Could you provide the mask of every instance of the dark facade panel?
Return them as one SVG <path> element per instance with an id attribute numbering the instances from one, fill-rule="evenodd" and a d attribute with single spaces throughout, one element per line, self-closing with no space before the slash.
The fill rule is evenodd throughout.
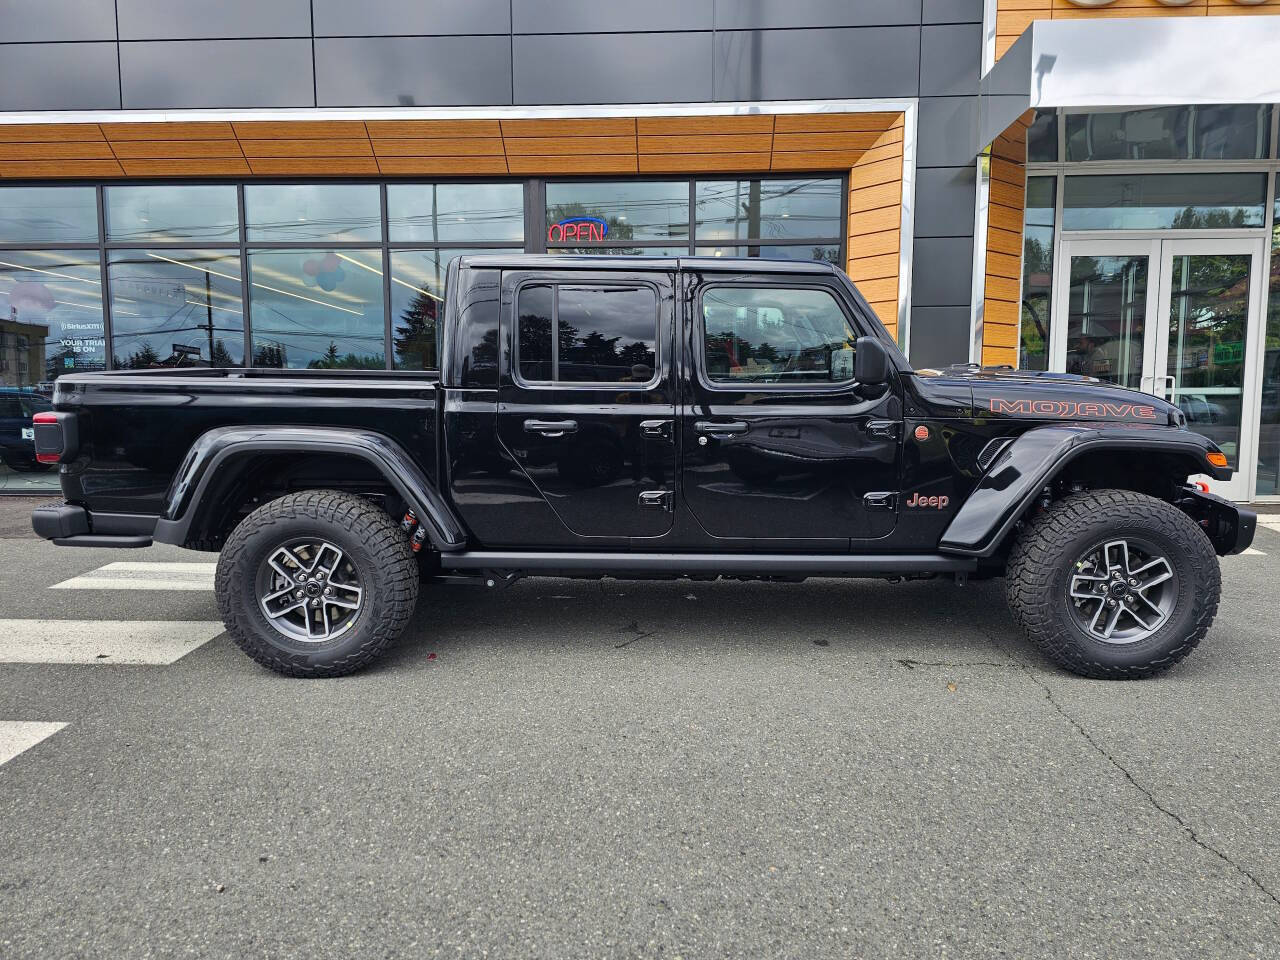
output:
<path id="1" fill-rule="evenodd" d="M 198 108 L 308 107 L 314 104 L 310 39 L 249 40 L 226 40 L 125 42 L 120 44 L 121 74 L 125 109 Z"/>
<path id="2" fill-rule="evenodd" d="M 510 0 L 359 0 L 312 0 L 316 36 L 430 36 L 480 34 L 508 34 L 510 30 Z"/>
<path id="3" fill-rule="evenodd" d="M 910 360 L 916 368 L 941 368 L 953 363 L 967 362 L 969 356 L 970 336 L 970 311 L 968 306 L 950 306 L 932 307 L 913 307 L 911 315 Z"/>
<path id="4" fill-rule="evenodd" d="M 318 106 L 322 106 L 502 105 L 511 103 L 510 41 L 508 37 L 467 36 L 463 37 L 385 37 L 317 39 L 315 43 Z"/>
<path id="5" fill-rule="evenodd" d="M 60 43 L 0 44 L 0 111 L 115 109 L 120 108 L 119 85 L 115 42 L 96 43 Z"/>
<path id="6" fill-rule="evenodd" d="M 923 23 L 982 23 L 984 0 L 924 0 L 922 14 Z"/>
<path id="7" fill-rule="evenodd" d="M 685 33 L 516 36 L 514 40 L 514 67 L 516 102 L 521 104 L 626 103 L 712 101 L 712 33 Z"/>
<path id="8" fill-rule="evenodd" d="M 922 96 L 976 96 L 978 92 L 982 46 L 982 24 L 949 24 L 922 27 L 920 69 L 920 92 Z"/>
<path id="9" fill-rule="evenodd" d="M 975 228 L 976 172 L 974 166 L 950 168 L 927 168 L 918 170 L 916 176 L 916 208 L 914 220 L 914 233 L 916 237 L 945 237 L 970 236 Z"/>
<path id="10" fill-rule="evenodd" d="M 804 27 L 844 27 L 907 24 L 920 24 L 921 0 L 715 0 L 716 30 L 789 28 Z"/>
<path id="11" fill-rule="evenodd" d="M 917 94 L 919 75 L 919 29 L 914 27 L 869 27 L 852 29 L 753 31 L 724 32 L 716 35 L 715 66 L 715 99 L 720 100 L 750 100 L 909 97 Z"/>
<path id="12" fill-rule="evenodd" d="M 978 97 L 952 97 L 938 98 L 922 97 L 919 102 L 917 163 L 918 167 L 958 166 L 973 163 L 976 157 Z"/>
<path id="13" fill-rule="evenodd" d="M 169 0 L 117 0 L 120 38 L 126 40 L 225 38 L 282 37 L 311 37 L 310 0 L 218 0 L 197 5 Z"/>
<path id="14" fill-rule="evenodd" d="M 950 238 L 916 238 L 914 243 L 912 277 L 912 306 L 966 306 L 971 302 L 972 284 L 972 237 Z"/>
<path id="15" fill-rule="evenodd" d="M 513 32 L 519 34 L 558 33 L 599 33 L 633 31 L 686 31 L 711 30 L 713 26 L 712 0 L 648 0 L 644 3 L 604 3 L 599 0 L 512 0 Z"/>
<path id="16" fill-rule="evenodd" d="M 115 14 L 113 0 L 0 0 L 0 42 L 40 42 L 114 40 L 116 36 Z"/>

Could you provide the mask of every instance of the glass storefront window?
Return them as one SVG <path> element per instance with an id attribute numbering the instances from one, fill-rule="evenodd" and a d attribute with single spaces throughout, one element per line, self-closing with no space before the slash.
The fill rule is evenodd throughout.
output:
<path id="1" fill-rule="evenodd" d="M 1066 177 L 1064 193 L 1063 230 L 1114 230 L 1211 229 L 1261 227 L 1264 223 L 1266 186 L 1266 175 L 1261 173 L 1203 174 L 1189 173 L 1081 176 Z"/>
<path id="2" fill-rule="evenodd" d="M 0 249 L 0 382 L 5 390 L 34 390 L 51 394 L 53 381 L 63 373 L 102 370 L 106 364 L 100 272 L 97 250 L 73 250 L 27 251 Z"/>
<path id="3" fill-rule="evenodd" d="M 689 185 L 687 181 L 552 182 L 546 185 L 547 246 L 569 246 L 585 242 L 626 243 L 630 241 L 668 241 L 674 239 L 687 239 L 689 228 Z"/>
<path id="4" fill-rule="evenodd" d="M 520 244 L 524 242 L 524 185 L 519 183 L 475 184 L 444 183 L 440 184 L 392 184 L 387 186 L 387 205 L 389 238 L 392 243 L 483 242 L 513 241 Z"/>
<path id="5" fill-rule="evenodd" d="M 1055 110 L 1037 110 L 1027 134 L 1027 162 L 1058 162 L 1058 116 Z"/>
<path id="6" fill-rule="evenodd" d="M 1023 236 L 1022 290 L 1020 309 L 1020 349 L 1019 366 L 1024 369 L 1047 371 L 1050 339 L 1054 237 L 1056 177 L 1027 177 Z"/>
<path id="7" fill-rule="evenodd" d="M 677 247 L 657 246 L 622 246 L 590 247 L 548 247 L 548 253 L 556 255 L 596 255 L 619 256 L 679 257 L 688 256 L 688 246 L 682 245 Z"/>
<path id="8" fill-rule="evenodd" d="M 1256 475 L 1256 495 L 1261 496 L 1280 496 L 1280 191 L 1278 191 L 1273 225 L 1267 312 L 1263 346 L 1263 364 L 1261 382 L 1260 426 Z"/>
<path id="9" fill-rule="evenodd" d="M 244 331 L 239 251 L 174 249 L 114 250 L 109 257 L 113 367 L 128 369 L 239 366 L 244 359 Z"/>
<path id="10" fill-rule="evenodd" d="M 293 242 L 306 243 L 347 242 L 379 242 L 382 238 L 379 187 L 375 184 L 329 184 L 261 185 L 255 184 L 244 187 L 245 203 L 246 235 L 249 242 Z"/>
<path id="11" fill-rule="evenodd" d="M 1268 154 L 1270 107 L 1265 105 L 1187 105 L 1112 112 L 1095 112 L 1066 115 L 1066 162 L 1132 160 L 1210 159 L 1215 160 L 1262 159 Z"/>
<path id="12" fill-rule="evenodd" d="M 390 254 L 392 360 L 394 368 L 400 370 L 431 370 L 439 367 L 439 322 L 443 311 L 446 272 L 449 264 L 458 256 L 474 254 L 517 253 L 521 248 L 500 250 L 490 248 L 470 250 L 450 248 L 419 250 L 393 250 Z"/>
<path id="13" fill-rule="evenodd" d="M 148 243 L 192 240 L 213 243 L 239 243 L 239 219 L 235 185 L 147 186 L 110 186 L 104 190 L 107 241 L 121 243 Z"/>
<path id="14" fill-rule="evenodd" d="M 0 187 L 0 243 L 98 243 L 98 232 L 96 190 L 92 187 Z"/>
<path id="15" fill-rule="evenodd" d="M 837 179 L 699 181 L 696 186 L 695 215 L 695 238 L 700 243 L 756 239 L 775 240 L 837 237 L 841 235 L 842 181 Z"/>
<path id="16" fill-rule="evenodd" d="M 292 249 L 250 250 L 247 255 L 249 274 L 254 366 L 300 369 L 376 369 L 385 367 L 383 268 L 381 249 L 341 249 Z"/>
<path id="17" fill-rule="evenodd" d="M 802 245 L 722 246 L 698 246 L 695 251 L 697 256 L 722 257 L 758 257 L 767 259 L 810 260 L 829 263 L 843 268 L 844 264 L 841 262 L 839 245 L 820 244 L 816 245 Z"/>

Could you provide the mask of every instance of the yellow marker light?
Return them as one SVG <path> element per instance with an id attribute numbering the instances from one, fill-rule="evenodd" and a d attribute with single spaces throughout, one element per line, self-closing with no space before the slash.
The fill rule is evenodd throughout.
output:
<path id="1" fill-rule="evenodd" d="M 1205 455 L 1207 460 L 1212 466 L 1223 468 L 1228 467 L 1228 458 L 1223 452 L 1210 452 Z"/>

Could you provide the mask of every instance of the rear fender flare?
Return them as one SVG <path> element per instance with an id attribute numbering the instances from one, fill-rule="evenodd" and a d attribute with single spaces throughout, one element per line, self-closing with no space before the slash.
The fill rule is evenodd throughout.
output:
<path id="1" fill-rule="evenodd" d="M 1078 456 L 1098 451 L 1171 453 L 1187 458 L 1190 473 L 1219 473 L 1204 460 L 1207 453 L 1217 449 L 1209 440 L 1188 431 L 1141 426 L 1054 424 L 1031 429 L 1015 439 L 998 457 L 946 528 L 937 549 L 945 553 L 979 557 L 991 557 L 1012 528 L 1048 482 Z"/>
<path id="2" fill-rule="evenodd" d="M 183 545 L 202 510 L 209 508 L 205 498 L 222 471 L 241 469 L 237 464 L 253 454 L 307 454 L 324 453 L 361 459 L 377 470 L 417 514 L 434 548 L 443 552 L 457 551 L 466 547 L 467 535 L 461 522 L 420 467 L 397 442 L 380 433 L 350 428 L 281 426 L 238 426 L 216 428 L 201 435 L 190 449 L 167 490 L 164 515 L 155 528 L 155 541 Z"/>

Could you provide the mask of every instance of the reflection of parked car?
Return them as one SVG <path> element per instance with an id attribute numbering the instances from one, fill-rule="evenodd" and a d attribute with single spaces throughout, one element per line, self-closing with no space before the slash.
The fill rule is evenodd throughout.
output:
<path id="1" fill-rule="evenodd" d="M 51 465 L 38 462 L 35 457 L 32 417 L 35 413 L 52 409 L 50 402 L 37 394 L 27 391 L 15 389 L 0 389 L 0 459 L 11 469 L 21 472 L 36 472 L 51 469 Z"/>
<path id="2" fill-rule="evenodd" d="M 1208 400 L 1204 395 L 1183 393 L 1178 396 L 1177 404 L 1190 423 L 1231 423 L 1231 415 L 1229 410 L 1222 405 Z"/>

